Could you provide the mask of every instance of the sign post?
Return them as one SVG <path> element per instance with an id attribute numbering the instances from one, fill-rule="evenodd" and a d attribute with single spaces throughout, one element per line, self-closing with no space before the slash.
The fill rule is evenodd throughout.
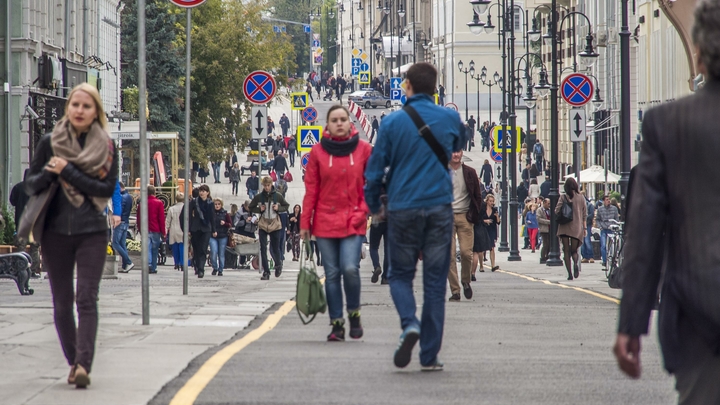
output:
<path id="1" fill-rule="evenodd" d="M 252 107 L 251 111 L 252 123 L 251 125 L 252 129 L 252 139 L 256 139 L 260 140 L 265 138 L 267 135 L 268 124 L 267 121 L 267 107 L 263 105 L 258 107 L 257 105 Z"/>

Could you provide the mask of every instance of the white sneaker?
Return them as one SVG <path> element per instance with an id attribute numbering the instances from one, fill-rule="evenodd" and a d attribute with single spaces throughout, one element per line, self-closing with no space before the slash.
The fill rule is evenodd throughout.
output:
<path id="1" fill-rule="evenodd" d="M 129 265 L 124 269 L 119 270 L 119 272 L 124 273 L 129 273 L 129 271 L 135 267 L 134 263 L 132 263 Z"/>

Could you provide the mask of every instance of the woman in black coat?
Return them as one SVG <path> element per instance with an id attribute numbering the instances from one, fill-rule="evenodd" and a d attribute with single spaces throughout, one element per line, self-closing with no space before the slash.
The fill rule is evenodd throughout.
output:
<path id="1" fill-rule="evenodd" d="M 481 171 L 479 175 L 481 177 L 486 189 L 489 187 L 492 182 L 493 176 L 493 169 L 490 163 L 489 164 L 489 160 L 485 159 L 484 163 L 481 169 Z"/>

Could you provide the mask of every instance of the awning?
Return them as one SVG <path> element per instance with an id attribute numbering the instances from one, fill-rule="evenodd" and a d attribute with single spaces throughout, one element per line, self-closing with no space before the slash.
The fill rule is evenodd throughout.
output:
<path id="1" fill-rule="evenodd" d="M 607 178 L 605 170 L 602 166 L 594 165 L 589 168 L 581 171 L 580 174 L 580 183 L 603 183 L 616 184 L 620 180 L 620 176 L 610 171 L 607 171 Z M 570 178 L 576 178 L 575 174 L 571 174 L 565 177 L 565 179 Z"/>
<path id="2" fill-rule="evenodd" d="M 410 63 L 400 66 L 399 71 L 400 69 L 400 73 L 398 75 L 398 68 L 396 68 L 392 69 L 392 72 L 393 76 L 399 76 L 399 75 L 407 72 L 407 70 L 415 63 Z"/>

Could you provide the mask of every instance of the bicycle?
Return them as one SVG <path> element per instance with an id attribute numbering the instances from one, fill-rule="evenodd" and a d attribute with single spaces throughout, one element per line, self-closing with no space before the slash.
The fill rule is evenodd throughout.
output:
<path id="1" fill-rule="evenodd" d="M 614 220 L 610 220 L 611 224 L 610 229 L 613 233 L 608 235 L 606 243 L 607 255 L 607 261 L 605 269 L 605 274 L 608 279 L 616 272 L 617 272 L 623 261 L 624 236 L 623 231 L 624 222 L 619 222 Z"/>

